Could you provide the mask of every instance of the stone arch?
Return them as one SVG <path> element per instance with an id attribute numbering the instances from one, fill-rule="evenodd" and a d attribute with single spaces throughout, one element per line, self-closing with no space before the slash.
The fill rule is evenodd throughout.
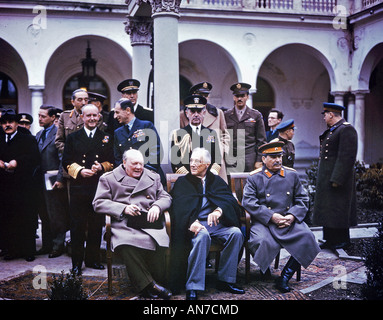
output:
<path id="1" fill-rule="evenodd" d="M 336 77 L 333 69 L 327 58 L 319 51 L 315 48 L 306 44 L 296 43 L 289 43 L 275 49 L 265 58 L 260 67 L 257 77 L 261 77 L 269 83 L 275 93 L 275 108 L 282 111 L 285 115 L 284 120 L 293 118 L 298 129 L 295 134 L 294 141 L 296 148 L 297 156 L 297 160 L 305 161 L 302 166 L 306 165 L 318 156 L 318 137 L 325 129 L 321 113 L 322 103 L 328 100 L 328 94 L 335 85 Z"/>
<path id="2" fill-rule="evenodd" d="M 30 112 L 29 108 L 30 100 L 30 91 L 28 88 L 28 76 L 25 64 L 21 57 L 14 47 L 6 41 L 0 38 L 0 50 L 1 54 L 0 65 L 0 71 L 7 75 L 14 83 L 17 89 L 17 103 L 16 110 L 19 112 Z"/>
<path id="3" fill-rule="evenodd" d="M 117 90 L 118 83 L 132 75 L 132 59 L 126 50 L 117 43 L 104 37 L 91 35 L 83 35 L 71 39 L 61 44 L 54 52 L 50 58 L 45 73 L 45 79 L 49 79 L 45 86 L 44 99 L 45 102 L 61 108 L 63 87 L 68 79 L 76 74 L 81 73 L 81 61 L 85 56 L 88 40 L 92 51 L 92 57 L 97 60 L 96 71 L 97 75 L 103 79 L 109 88 L 110 95 L 109 100 L 111 105 L 120 98 L 120 94 Z"/>
<path id="4" fill-rule="evenodd" d="M 213 88 L 210 97 L 210 102 L 218 107 L 232 107 L 232 94 L 229 89 L 231 85 L 241 78 L 238 65 L 229 52 L 219 45 L 210 41 L 198 39 L 193 39 L 179 43 L 180 74 L 194 84 L 203 81 L 207 81 L 213 84 Z"/>

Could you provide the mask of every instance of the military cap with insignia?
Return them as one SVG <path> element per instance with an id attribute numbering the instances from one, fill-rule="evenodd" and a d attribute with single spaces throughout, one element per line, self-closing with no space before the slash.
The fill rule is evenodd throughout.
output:
<path id="1" fill-rule="evenodd" d="M 271 141 L 271 142 L 261 145 L 258 149 L 260 153 L 261 153 L 264 155 L 278 155 L 283 153 L 283 149 L 282 148 L 284 144 L 284 142 L 280 141 Z"/>
<path id="2" fill-rule="evenodd" d="M 0 122 L 3 123 L 6 121 L 17 121 L 18 117 L 13 109 L 5 109 L 7 110 L 3 110 L 1 115 Z"/>
<path id="3" fill-rule="evenodd" d="M 194 94 L 210 94 L 210 93 L 212 89 L 212 84 L 211 84 L 208 82 L 202 82 L 197 84 L 196 84 L 190 88 L 189 93 L 189 94 L 193 95 Z"/>
<path id="4" fill-rule="evenodd" d="M 30 114 L 26 113 L 19 113 L 17 117 L 17 119 L 18 123 L 22 123 L 22 122 L 30 124 L 34 123 L 33 122 L 33 118 Z"/>
<path id="5" fill-rule="evenodd" d="M 88 92 L 89 101 L 98 101 L 102 103 L 107 99 L 107 97 L 101 94 L 92 92 Z"/>
<path id="6" fill-rule="evenodd" d="M 233 91 L 233 95 L 240 94 L 248 94 L 251 87 L 251 85 L 246 83 L 235 83 L 237 84 L 233 84 L 230 88 L 231 91 Z"/>
<path id="7" fill-rule="evenodd" d="M 138 80 L 134 79 L 128 79 L 123 81 L 118 85 L 117 90 L 123 93 L 123 92 L 128 91 L 138 91 L 140 86 L 140 82 Z"/>
<path id="8" fill-rule="evenodd" d="M 198 95 L 191 95 L 184 99 L 184 102 L 185 108 L 193 109 L 196 108 L 201 109 L 205 107 L 207 103 L 207 99 L 205 97 Z"/>
<path id="9" fill-rule="evenodd" d="M 291 119 L 287 120 L 279 124 L 276 128 L 279 132 L 282 132 L 292 128 L 296 129 L 294 122 L 294 119 Z"/>
<path id="10" fill-rule="evenodd" d="M 324 102 L 323 105 L 323 110 L 322 114 L 324 114 L 326 112 L 337 112 L 339 113 L 345 110 L 345 107 L 334 103 L 330 103 Z"/>

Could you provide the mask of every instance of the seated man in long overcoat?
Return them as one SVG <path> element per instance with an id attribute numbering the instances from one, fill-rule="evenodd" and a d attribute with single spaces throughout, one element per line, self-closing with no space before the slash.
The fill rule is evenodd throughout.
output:
<path id="1" fill-rule="evenodd" d="M 278 289 L 283 292 L 291 291 L 288 282 L 301 265 L 306 268 L 310 265 L 320 250 L 313 234 L 304 221 L 307 211 L 308 196 L 301 183 L 297 172 L 293 169 L 282 166 L 283 142 L 277 141 L 262 145 L 259 150 L 262 154 L 263 167 L 251 172 L 244 189 L 242 204 L 251 216 L 251 223 L 249 247 L 254 257 L 254 261 L 260 268 L 261 272 L 265 274 L 269 272 L 269 266 L 283 246 L 291 255 L 276 283 Z"/>
<path id="2" fill-rule="evenodd" d="M 168 299 L 172 296 L 170 291 L 160 285 L 165 276 L 165 250 L 169 245 L 169 239 L 164 225 L 163 212 L 171 206 L 171 197 L 163 188 L 160 177 L 157 173 L 145 168 L 143 155 L 138 150 L 132 149 L 123 152 L 123 163 L 112 171 L 103 175 L 100 179 L 93 203 L 95 212 L 101 214 L 109 214 L 112 218 L 111 225 L 112 235 L 111 239 L 112 249 L 120 252 L 127 269 L 128 275 L 132 283 L 137 290 L 143 297 Z"/>

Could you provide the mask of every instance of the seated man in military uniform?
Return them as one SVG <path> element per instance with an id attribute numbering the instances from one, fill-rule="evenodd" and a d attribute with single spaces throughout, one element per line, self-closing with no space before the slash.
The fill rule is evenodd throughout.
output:
<path id="1" fill-rule="evenodd" d="M 249 248 L 254 257 L 254 261 L 259 267 L 263 274 L 269 273 L 269 266 L 283 246 L 291 255 L 276 283 L 276 288 L 282 292 L 291 291 L 288 282 L 302 264 L 306 269 L 320 251 L 319 247 L 313 234 L 304 221 L 307 211 L 308 196 L 300 181 L 298 173 L 293 169 L 282 166 L 282 151 L 283 142 L 277 141 L 262 145 L 259 150 L 262 155 L 263 167 L 255 170 L 251 173 L 244 188 L 242 204 L 251 216 L 252 225 L 250 231 Z"/>

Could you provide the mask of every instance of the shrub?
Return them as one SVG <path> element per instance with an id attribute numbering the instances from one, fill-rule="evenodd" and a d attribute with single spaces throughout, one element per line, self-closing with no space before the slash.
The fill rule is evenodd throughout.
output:
<path id="1" fill-rule="evenodd" d="M 360 193 L 359 201 L 361 206 L 365 208 L 375 209 L 379 210 L 383 209 L 383 171 L 382 164 L 378 163 L 373 165 L 368 169 L 360 173 L 357 182 L 357 189 Z"/>
<path id="2" fill-rule="evenodd" d="M 76 273 L 72 271 L 65 275 L 63 270 L 60 275 L 57 277 L 53 274 L 52 282 L 48 291 L 48 296 L 50 300 L 86 300 L 89 296 L 84 292 L 81 275 L 77 275 Z"/>
<path id="3" fill-rule="evenodd" d="M 383 300 L 383 218 L 381 218 L 378 228 L 378 232 L 375 236 L 370 243 L 365 246 L 363 254 L 365 259 L 365 263 L 367 279 L 366 283 L 362 286 L 362 294 L 365 299 L 370 300 Z"/>

